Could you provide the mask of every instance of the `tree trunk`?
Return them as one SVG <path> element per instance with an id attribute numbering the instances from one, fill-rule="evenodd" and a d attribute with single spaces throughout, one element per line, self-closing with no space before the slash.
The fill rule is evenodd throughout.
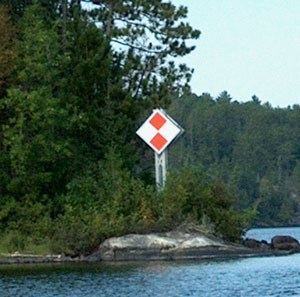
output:
<path id="1" fill-rule="evenodd" d="M 67 22 L 68 4 L 68 0 L 62 0 L 61 9 L 62 7 L 62 18 L 63 16 L 62 24 L 62 41 L 63 49 L 65 52 L 66 46 L 66 38 L 67 26 Z"/>

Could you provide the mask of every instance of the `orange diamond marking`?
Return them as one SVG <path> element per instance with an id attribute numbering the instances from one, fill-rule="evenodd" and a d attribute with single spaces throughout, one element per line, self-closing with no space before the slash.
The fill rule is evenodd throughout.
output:
<path id="1" fill-rule="evenodd" d="M 149 142 L 159 151 L 162 149 L 167 142 L 167 140 L 159 133 L 155 134 L 157 135 Z"/>
<path id="2" fill-rule="evenodd" d="M 158 130 L 166 123 L 166 119 L 161 115 L 158 113 L 156 113 L 149 122 Z"/>

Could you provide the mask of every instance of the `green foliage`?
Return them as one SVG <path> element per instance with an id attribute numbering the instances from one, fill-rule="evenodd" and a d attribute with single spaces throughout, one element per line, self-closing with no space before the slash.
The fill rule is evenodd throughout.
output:
<path id="1" fill-rule="evenodd" d="M 2 241 L 1 246 L 4 251 L 4 252 L 8 252 L 13 253 L 17 251 L 20 252 L 20 251 L 23 252 L 24 251 L 27 239 L 26 235 L 22 234 L 20 231 L 14 230 L 12 231 L 10 231 L 2 237 Z"/>
<path id="2" fill-rule="evenodd" d="M 15 54 L 13 48 L 14 43 L 15 39 L 15 28 L 10 18 L 9 11 L 7 7 L 0 5 L 0 33 L 1 31 L 0 38 L 0 99 L 5 95 L 5 91 L 7 87 L 13 67 L 14 56 Z M 1 120 L 0 124 L 3 121 Z"/>
<path id="3" fill-rule="evenodd" d="M 151 100 L 155 106 L 168 104 L 169 98 L 172 93 L 181 91 L 188 88 L 188 83 L 191 77 L 192 70 L 188 68 L 185 64 L 177 65 L 173 60 L 174 57 L 180 57 L 188 54 L 196 47 L 193 45 L 189 45 L 187 41 L 197 39 L 200 35 L 200 31 L 194 29 L 187 23 L 183 21 L 187 16 L 187 8 L 182 6 L 177 7 L 170 2 L 159 0 L 150 2 L 148 1 L 133 1 L 129 0 L 121 1 L 116 1 L 110 0 L 105 2 L 99 1 L 91 1 L 98 6 L 90 12 L 90 16 L 98 22 L 99 26 L 103 28 L 105 35 L 113 47 L 121 49 L 115 53 L 119 58 L 125 72 L 123 77 L 126 87 L 126 91 L 132 94 L 135 99 Z"/>
<path id="4" fill-rule="evenodd" d="M 269 105 L 260 105 L 259 99 L 254 96 L 250 102 L 240 103 L 234 101 L 227 92 L 223 92 L 216 100 L 206 93 L 200 96 L 191 95 L 175 100 L 169 111 L 185 128 L 186 132 L 170 152 L 170 165 L 179 168 L 187 164 L 193 167 L 202 166 L 215 181 L 224 183 L 238 198 L 235 204 L 241 211 L 252 209 L 256 211 L 257 216 L 253 223 L 257 225 L 280 225 L 299 224 L 299 193 L 298 189 L 299 177 L 297 170 L 300 149 L 298 139 L 299 135 L 299 109 L 296 105 L 292 108 L 283 109 L 273 108 Z"/>
<path id="5" fill-rule="evenodd" d="M 3 253 L 13 253 L 17 252 L 25 254 L 48 255 L 51 253 L 51 244 L 49 238 L 45 237 L 38 239 L 38 241 L 36 237 L 34 238 L 27 234 L 25 234 L 18 230 L 8 230 L 4 233 L 1 233 L 1 237 L 0 252 Z"/>
<path id="6" fill-rule="evenodd" d="M 63 181 L 67 169 L 65 165 L 71 154 L 69 140 L 65 138 L 65 124 L 68 120 L 68 113 L 63 107 L 60 99 L 56 96 L 54 91 L 58 84 L 57 79 L 59 72 L 57 67 L 60 63 L 58 35 L 53 30 L 49 29 L 49 25 L 43 18 L 42 11 L 38 5 L 34 5 L 27 10 L 22 19 L 22 27 L 19 31 L 20 36 L 16 46 L 17 59 L 15 67 L 15 78 L 16 84 L 8 89 L 6 97 L 0 103 L 1 112 L 9 113 L 9 120 L 2 126 L 3 138 L 2 142 L 3 148 L 0 165 L 4 161 L 7 184 L 3 192 L 21 202 L 32 204 L 39 203 L 46 204 L 50 207 L 53 201 L 49 197 L 53 198 L 60 189 L 60 185 Z M 49 209 L 50 214 L 55 210 Z"/>
<path id="7" fill-rule="evenodd" d="M 0 110 L 1 114 L 0 149 L 0 231 L 4 249 L 11 251 L 53 251 L 73 255 L 91 252 L 105 238 L 133 232 L 141 233 L 171 229 L 180 222 L 190 220 L 201 222 L 209 219 L 215 226 L 216 233 L 232 239 L 238 239 L 241 223 L 234 214 L 231 199 L 224 187 L 210 182 L 201 170 L 196 171 L 185 169 L 180 173 L 171 175 L 166 190 L 161 195 L 157 195 L 153 186 L 149 186 L 140 178 L 151 176 L 147 162 L 144 167 L 137 163 L 146 147 L 140 147 L 135 132 L 143 114 L 152 106 L 168 106 L 171 97 L 188 89 L 192 71 L 185 65 L 178 65 L 172 58 L 184 56 L 195 48 L 186 41 L 198 39 L 200 32 L 182 21 L 187 17 L 187 9 L 183 7 L 176 8 L 172 3 L 161 1 L 92 1 L 97 4 L 92 12 L 81 9 L 81 1 L 52 0 L 30 1 L 11 1 L 1 0 L 0 5 L 0 61 Z M 231 152 L 216 146 L 214 137 L 210 141 L 213 149 L 205 151 L 207 165 L 212 159 L 216 163 Z M 224 93 L 217 104 L 207 95 L 205 99 L 205 109 L 209 112 L 212 105 L 227 107 L 220 119 L 228 113 L 231 102 L 228 94 Z M 202 135 L 195 126 L 191 131 L 193 150 L 199 143 L 198 136 Z M 233 122 L 228 115 L 221 124 L 214 127 L 217 137 L 222 137 L 220 126 Z M 235 136 L 228 133 L 221 139 L 226 146 Z M 286 160 L 280 159 L 281 168 L 288 166 Z M 232 225 L 232 231 L 225 227 L 228 221 Z M 2 4 L 8 4 L 11 10 L 3 9 Z M 191 162 L 197 157 L 189 156 Z M 187 103 L 184 112 L 190 109 Z M 198 117 L 195 110 L 193 117 Z"/>
<path id="8" fill-rule="evenodd" d="M 207 224 L 209 221 L 214 227 L 214 234 L 220 236 L 228 240 L 235 241 L 239 241 L 250 218 L 249 213 L 241 216 L 234 208 L 234 198 L 228 192 L 224 185 L 212 183 L 201 168 L 194 169 L 186 167 L 182 171 L 175 173 L 169 175 L 165 191 L 161 195 L 161 224 L 169 230 L 187 221 L 191 221 L 200 224 Z"/>
<path id="9" fill-rule="evenodd" d="M 65 213 L 57 219 L 54 235 L 55 246 L 70 254 L 84 251 L 89 252 L 91 248 L 95 248 L 103 239 L 113 236 L 122 235 L 133 232 L 147 232 L 153 229 L 157 220 L 156 197 L 154 187 L 145 186 L 141 181 L 134 178 L 129 173 L 124 167 L 119 156 L 113 150 L 108 152 L 104 160 L 97 163 L 87 169 L 85 174 L 81 175 L 69 183 L 68 188 L 68 192 L 63 199 L 65 202 Z M 60 249 L 55 248 L 56 251 Z"/>

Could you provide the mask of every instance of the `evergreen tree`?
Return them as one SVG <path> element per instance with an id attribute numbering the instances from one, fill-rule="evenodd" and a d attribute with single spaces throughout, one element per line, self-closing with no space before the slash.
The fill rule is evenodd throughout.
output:
<path id="1" fill-rule="evenodd" d="M 250 102 L 240 103 L 234 102 L 227 92 L 223 92 L 220 96 L 215 99 L 201 96 L 197 97 L 192 95 L 178 99 L 170 110 L 175 118 L 181 118 L 181 125 L 185 128 L 186 132 L 170 152 L 170 165 L 182 166 L 186 160 L 195 167 L 201 164 L 214 179 L 225 183 L 233 193 L 237 194 L 239 198 L 236 203 L 241 210 L 251 208 L 257 211 L 257 216 L 255 223 L 259 225 L 286 224 L 298 222 L 298 202 L 296 170 L 299 159 L 299 107 L 295 106 L 287 109 L 273 108 L 268 104 L 261 105 L 259 99 L 254 96 Z M 181 163 L 177 161 L 178 156 L 184 156 Z M 184 109 L 185 116 L 181 116 Z M 179 150 L 185 151 L 179 154 Z"/>
<path id="2" fill-rule="evenodd" d="M 191 71 L 185 64 L 177 65 L 171 58 L 183 56 L 191 52 L 196 47 L 187 45 L 188 39 L 197 39 L 201 33 L 197 30 L 194 30 L 190 25 L 182 21 L 187 15 L 187 8 L 182 6 L 178 8 L 171 3 L 160 0 L 154 1 L 138 1 L 134 0 L 118 1 L 109 0 L 105 1 L 92 1 L 96 5 L 94 10 L 90 14 L 98 23 L 102 28 L 111 45 L 120 58 L 120 67 L 124 68 L 123 85 L 125 92 L 130 93 L 134 99 L 151 99 L 155 106 L 164 105 L 169 101 L 170 94 L 188 87 L 188 83 L 191 77 Z"/>
<path id="3" fill-rule="evenodd" d="M 8 80 L 13 68 L 14 52 L 13 46 L 15 38 L 15 31 L 14 26 L 10 18 L 9 7 L 0 5 L 0 33 L 1 31 L 0 38 L 0 99 L 5 95 L 5 91 L 8 85 Z"/>
<path id="4" fill-rule="evenodd" d="M 93 1 L 96 5 L 93 11 L 83 8 L 83 1 L 50 0 L 32 1 L 10 1 L 10 11 L 0 5 L 0 59 L 4 62 L 0 66 L 1 110 L 0 155 L 0 232 L 9 249 L 24 249 L 29 243 L 40 244 L 42 240 L 51 241 L 52 249 L 73 255 L 88 251 L 96 246 L 105 238 L 130 232 L 147 232 L 165 227 L 171 228 L 178 223 L 193 218 L 200 223 L 207 215 L 216 227 L 216 232 L 236 240 L 241 232 L 242 220 L 234 214 L 234 202 L 224 186 L 214 181 L 213 185 L 208 184 L 204 173 L 195 170 L 201 161 L 209 173 L 231 182 L 241 176 L 230 179 L 230 168 L 236 168 L 232 155 L 235 150 L 230 144 L 239 143 L 237 139 L 241 120 L 236 113 L 237 104 L 232 103 L 228 94 L 224 92 L 216 102 L 209 94 L 203 94 L 200 98 L 186 92 L 192 71 L 185 65 L 178 65 L 174 60 L 191 52 L 195 48 L 187 43 L 199 37 L 200 32 L 183 22 L 188 12 L 185 7 L 176 8 L 173 4 L 159 0 L 155 1 L 117 0 Z M 174 177 L 173 182 L 179 189 L 175 200 L 180 206 L 168 204 L 173 199 L 172 178 L 168 190 L 158 198 L 152 186 L 148 186 L 136 176 L 148 177 L 147 164 L 141 167 L 136 160 L 144 147 L 140 147 L 135 132 L 143 113 L 147 113 L 150 106 L 169 106 L 170 100 L 184 92 L 190 96 L 187 101 L 182 98 L 172 107 L 175 113 L 179 110 L 178 121 L 187 128 L 186 139 L 182 138 L 177 166 L 192 165 L 191 171 L 185 170 Z M 289 146 L 282 146 L 277 168 L 281 170 L 292 170 L 293 164 L 283 157 Z M 224 126 L 233 128 L 224 134 Z M 232 223 L 233 229 L 225 228 Z M 8 1 L 0 0 L 2 5 Z"/>
<path id="5" fill-rule="evenodd" d="M 56 91 L 59 85 L 58 79 L 61 75 L 59 67 L 61 60 L 59 53 L 59 37 L 43 17 L 40 5 L 34 5 L 27 10 L 22 19 L 22 27 L 19 31 L 20 37 L 16 47 L 17 58 L 14 76 L 16 85 L 9 87 L 7 97 L 2 100 L 2 109 L 10 115 L 9 119 L 3 127 L 3 150 L 1 157 L 8 162 L 6 171 L 10 178 L 5 191 L 11 197 L 23 204 L 24 208 L 39 203 L 50 206 L 48 211 L 53 213 L 52 205 L 58 210 L 60 206 L 53 199 L 56 193 L 60 191 L 67 175 L 66 162 L 70 157 L 71 153 L 69 140 L 65 138 L 66 124 L 68 120 L 68 114 L 62 105 L 60 98 L 56 96 Z"/>

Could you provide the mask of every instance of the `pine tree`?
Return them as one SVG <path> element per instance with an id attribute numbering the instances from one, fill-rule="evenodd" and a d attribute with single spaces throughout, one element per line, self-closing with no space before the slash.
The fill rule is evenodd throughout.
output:
<path id="1" fill-rule="evenodd" d="M 12 71 L 13 66 L 14 54 L 13 46 L 15 38 L 15 31 L 14 26 L 10 18 L 10 12 L 8 6 L 0 6 L 0 99 L 5 95 L 5 91 L 7 87 L 8 83 L 8 79 Z"/>
<path id="2" fill-rule="evenodd" d="M 194 30 L 189 24 L 182 21 L 187 15 L 187 8 L 182 6 L 178 8 L 171 3 L 159 0 L 153 1 L 138 1 L 134 0 L 118 1 L 110 0 L 102 1 L 92 0 L 96 7 L 90 14 L 102 29 L 113 50 L 120 60 L 120 66 L 124 70 L 123 83 L 124 90 L 132 95 L 134 99 L 151 99 L 154 105 L 165 105 L 170 99 L 170 94 L 188 88 L 188 83 L 191 77 L 192 70 L 183 64 L 178 65 L 171 59 L 189 54 L 196 47 L 192 45 L 188 45 L 188 41 L 199 37 L 200 33 L 198 30 Z"/>

